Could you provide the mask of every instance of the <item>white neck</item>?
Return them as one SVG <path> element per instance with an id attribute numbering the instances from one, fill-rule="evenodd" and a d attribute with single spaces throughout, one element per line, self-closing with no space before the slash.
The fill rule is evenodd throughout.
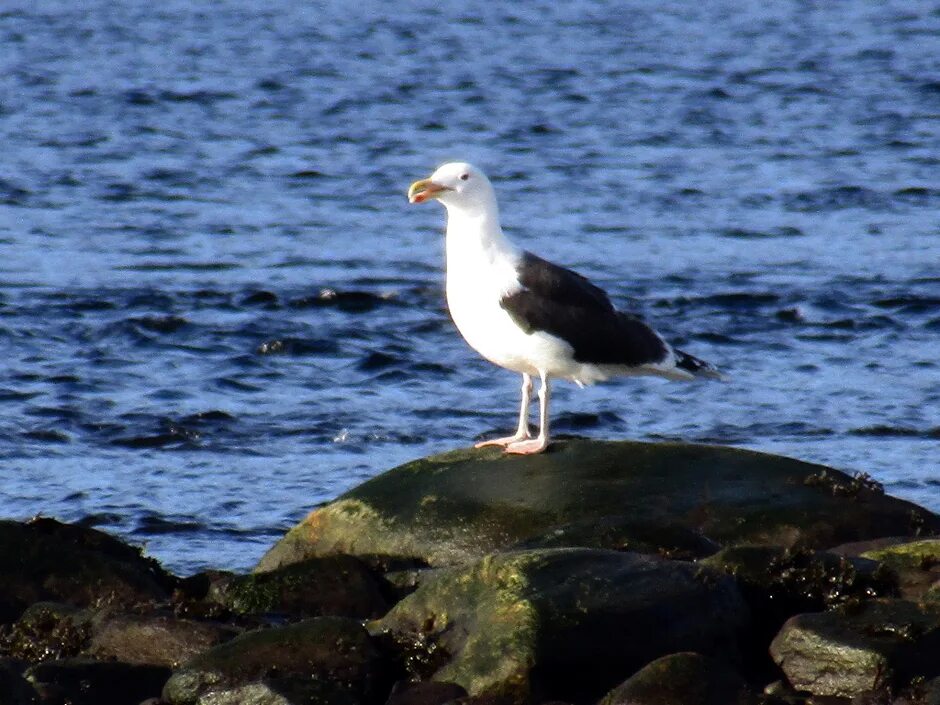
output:
<path id="1" fill-rule="evenodd" d="M 495 258 L 505 258 L 516 259 L 520 252 L 519 248 L 509 241 L 504 234 L 500 225 L 498 208 L 494 197 L 491 201 L 469 208 L 446 204 L 448 215 L 446 233 L 446 242 L 448 269 L 459 263 L 462 258 L 477 260 L 481 258 L 491 261 Z"/>

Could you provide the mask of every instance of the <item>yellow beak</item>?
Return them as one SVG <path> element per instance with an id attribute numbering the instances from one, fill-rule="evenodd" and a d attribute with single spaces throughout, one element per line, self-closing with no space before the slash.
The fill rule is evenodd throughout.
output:
<path id="1" fill-rule="evenodd" d="M 411 185 L 408 191 L 408 198 L 410 203 L 422 203 L 432 198 L 436 198 L 442 193 L 452 189 L 438 184 L 429 179 L 423 179 L 415 182 Z"/>

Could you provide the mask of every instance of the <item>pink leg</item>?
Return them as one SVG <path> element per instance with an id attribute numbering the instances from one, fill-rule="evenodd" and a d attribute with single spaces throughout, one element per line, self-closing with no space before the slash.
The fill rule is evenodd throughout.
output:
<path id="1" fill-rule="evenodd" d="M 519 454 L 536 454 L 545 450 L 549 444 L 549 416 L 548 412 L 550 393 L 550 388 L 547 375 L 544 371 L 540 371 L 541 386 L 538 393 L 540 404 L 540 431 L 537 438 L 521 440 L 508 444 L 505 449 L 506 453 Z"/>
<path id="2" fill-rule="evenodd" d="M 529 406 L 533 385 L 532 380 L 530 375 L 523 373 L 521 410 L 520 411 L 518 425 L 516 433 L 512 436 L 494 439 L 477 443 L 474 447 L 478 448 L 488 446 L 507 446 L 511 444 L 531 438 L 529 431 L 528 417 L 529 413 Z"/>

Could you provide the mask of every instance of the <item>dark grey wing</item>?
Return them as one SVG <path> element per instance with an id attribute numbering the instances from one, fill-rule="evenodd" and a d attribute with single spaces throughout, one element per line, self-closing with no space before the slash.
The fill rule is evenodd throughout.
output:
<path id="1" fill-rule="evenodd" d="M 636 317 L 616 311 L 604 291 L 592 284 L 581 275 L 541 259 L 529 253 L 524 253 L 519 269 L 520 282 L 524 288 L 502 298 L 500 304 L 520 327 L 528 333 L 543 331 L 563 339 L 573 347 L 575 360 L 582 363 L 611 364 L 633 366 L 661 362 L 668 355 L 668 349 L 659 336 L 648 326 Z"/>
<path id="2" fill-rule="evenodd" d="M 614 308 L 605 292 L 578 273 L 543 259 L 525 250 L 517 270 L 521 285 L 527 290 L 545 299 L 568 305 L 574 305 L 595 310 L 613 312 Z"/>

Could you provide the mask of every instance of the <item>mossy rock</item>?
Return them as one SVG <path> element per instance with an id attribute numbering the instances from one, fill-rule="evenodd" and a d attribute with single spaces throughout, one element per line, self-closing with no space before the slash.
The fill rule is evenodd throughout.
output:
<path id="1" fill-rule="evenodd" d="M 747 609 L 730 578 L 692 564 L 639 554 L 592 549 L 569 548 L 511 552 L 491 555 L 469 565 L 435 571 L 420 587 L 369 628 L 374 634 L 387 636 L 399 645 L 414 676 L 459 684 L 474 696 L 502 697 L 516 704 L 554 699 L 589 703 L 651 659 L 686 648 L 726 657 L 736 653 L 739 636 L 747 620 Z"/>
<path id="2" fill-rule="evenodd" d="M 372 479 L 313 512 L 282 539 L 260 562 L 257 570 L 269 570 L 314 556 L 342 553 L 361 555 L 375 554 L 422 560 L 432 565 L 453 565 L 512 547 L 581 546 L 684 555 L 712 553 L 718 545 L 742 543 L 823 548 L 843 542 L 894 534 L 940 531 L 940 517 L 910 503 L 884 495 L 875 483 L 824 467 L 777 456 L 731 448 L 677 443 L 649 443 L 572 440 L 557 443 L 546 453 L 534 456 L 511 456 L 492 448 L 460 450 L 411 462 Z"/>
<path id="3" fill-rule="evenodd" d="M 12 521 L 0 521 L 0 613 L 0 622 L 14 621 L 28 605 L 41 601 L 54 601 L 80 606 L 97 606 L 111 604 L 128 607 L 167 599 L 176 581 L 153 560 L 142 556 L 140 551 L 102 532 L 43 518 L 23 523 Z"/>
<path id="4" fill-rule="evenodd" d="M 789 619 L 771 644 L 770 652 L 794 688 L 820 696 L 854 697 L 877 692 L 885 693 L 907 685 L 913 681 L 923 681 L 940 675 L 940 605 L 932 603 L 916 603 L 904 600 L 879 599 L 826 612 L 801 614 Z"/>
<path id="5" fill-rule="evenodd" d="M 378 580 L 364 562 L 350 556 L 340 555 L 310 559 L 273 571 L 232 577 L 214 582 L 209 590 L 208 599 L 224 606 L 236 613 L 244 615 L 253 614 L 278 613 L 297 618 L 320 616 L 342 616 L 360 618 L 373 618 L 383 615 L 388 607 Z"/>
<path id="6" fill-rule="evenodd" d="M 741 545 L 730 547 L 698 562 L 726 573 L 735 579 L 753 615 L 750 648 L 745 649 L 745 670 L 752 677 L 775 678 L 777 671 L 767 652 L 767 646 L 787 619 L 798 613 L 814 612 L 874 597 L 898 596 L 897 583 L 894 574 L 877 562 L 857 557 L 846 557 L 827 552 L 801 548 Z"/>
<path id="7" fill-rule="evenodd" d="M 387 669 L 371 639 L 360 623 L 351 619 L 335 617 L 318 617 L 287 626 L 255 630 L 241 635 L 196 657 L 174 672 L 163 690 L 163 698 L 173 705 L 195 705 L 211 693 L 214 702 L 272 702 L 275 694 L 290 703 L 316 702 L 326 705 L 349 705 L 378 702 L 387 691 Z"/>
<path id="8" fill-rule="evenodd" d="M 865 558 L 880 562 L 897 574 L 903 597 L 910 599 L 919 599 L 940 600 L 940 538 L 908 541 L 867 551 L 861 554 Z"/>
<path id="9" fill-rule="evenodd" d="M 661 657 L 648 664 L 603 698 L 598 705 L 756 705 L 757 699 L 748 689 L 744 680 L 727 663 L 692 652 L 683 652 Z"/>

